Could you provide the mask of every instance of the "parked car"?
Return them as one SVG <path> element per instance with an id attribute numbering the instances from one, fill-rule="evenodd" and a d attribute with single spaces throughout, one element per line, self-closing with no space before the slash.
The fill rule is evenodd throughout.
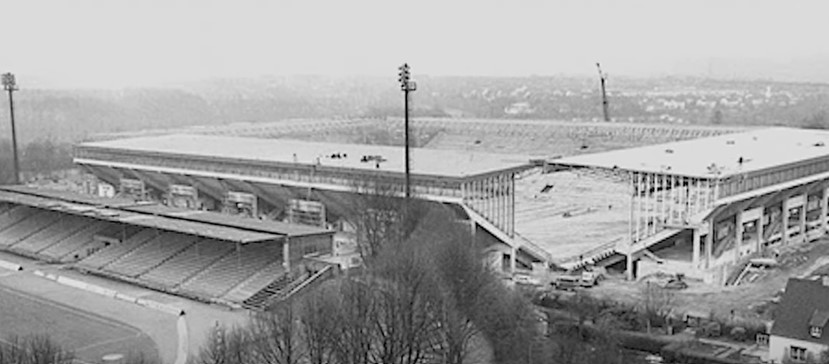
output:
<path id="1" fill-rule="evenodd" d="M 540 281 L 538 279 L 525 275 L 518 274 L 514 275 L 513 280 L 516 284 L 531 285 L 540 285 Z"/>
<path id="2" fill-rule="evenodd" d="M 583 287 L 582 276 L 563 275 L 556 278 L 552 283 L 557 290 L 575 290 L 579 288 Z"/>

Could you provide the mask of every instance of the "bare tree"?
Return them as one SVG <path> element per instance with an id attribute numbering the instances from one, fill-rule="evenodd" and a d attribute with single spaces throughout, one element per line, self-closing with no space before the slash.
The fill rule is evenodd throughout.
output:
<path id="1" fill-rule="evenodd" d="M 256 316 L 248 330 L 251 346 L 251 355 L 259 362 L 277 364 L 297 364 L 304 356 L 298 319 L 293 302 L 284 302 L 271 310 Z"/>
<path id="2" fill-rule="evenodd" d="M 336 315 L 337 307 L 337 302 L 334 302 L 335 296 L 328 287 L 321 287 L 318 291 L 305 296 L 301 302 L 302 308 L 300 320 L 302 324 L 301 331 L 302 340 L 305 346 L 308 360 L 310 364 L 325 364 L 334 363 L 334 341 L 339 339 L 334 336 L 337 323 L 333 320 Z"/>
<path id="3" fill-rule="evenodd" d="M 654 324 L 661 324 L 673 309 L 675 302 L 675 295 L 673 291 L 664 288 L 650 282 L 648 282 L 642 287 L 641 292 L 642 299 L 641 308 L 645 316 L 648 329 Z"/>
<path id="4" fill-rule="evenodd" d="M 229 329 L 221 325 L 217 325 L 209 334 L 207 343 L 203 346 L 196 360 L 197 364 L 243 364 L 250 363 L 252 359 L 249 350 L 249 337 L 244 330 L 237 328 Z"/>
<path id="5" fill-rule="evenodd" d="M 22 337 L 14 336 L 10 338 L 5 342 L 0 342 L 0 363 L 31 364 L 70 364 L 74 361 L 75 357 L 73 352 L 64 348 L 53 340 L 46 334 Z"/>
<path id="6" fill-rule="evenodd" d="M 365 265 L 371 266 L 385 245 L 398 244 L 406 240 L 418 225 L 420 219 L 425 213 L 425 202 L 415 199 L 406 199 L 401 197 L 402 186 L 393 180 L 385 180 L 381 178 L 365 180 L 353 187 L 357 193 L 355 214 L 349 218 L 358 229 L 358 246 Z"/>

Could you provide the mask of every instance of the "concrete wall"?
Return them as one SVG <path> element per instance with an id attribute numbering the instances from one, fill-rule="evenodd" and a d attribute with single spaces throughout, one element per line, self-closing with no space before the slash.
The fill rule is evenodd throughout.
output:
<path id="1" fill-rule="evenodd" d="M 305 237 L 291 238 L 289 242 L 290 258 L 291 263 L 296 262 L 302 259 L 305 255 L 312 254 L 331 254 L 333 251 L 333 234 L 326 234 L 322 235 L 318 235 Z"/>
<path id="2" fill-rule="evenodd" d="M 819 358 L 820 352 L 828 348 L 827 346 L 820 344 L 792 339 L 774 335 L 771 335 L 769 342 L 769 360 L 775 363 L 782 363 L 783 358 L 790 356 L 790 346 L 802 347 L 807 349 L 807 355 L 812 354 L 815 358 Z"/>

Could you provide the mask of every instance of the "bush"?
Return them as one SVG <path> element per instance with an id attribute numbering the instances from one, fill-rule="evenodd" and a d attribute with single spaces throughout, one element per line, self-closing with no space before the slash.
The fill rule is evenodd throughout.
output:
<path id="1" fill-rule="evenodd" d="M 660 353 L 663 348 L 671 343 L 671 341 L 660 337 L 641 333 L 627 332 L 619 332 L 618 335 L 620 346 L 632 350 L 643 351 L 653 353 Z"/>

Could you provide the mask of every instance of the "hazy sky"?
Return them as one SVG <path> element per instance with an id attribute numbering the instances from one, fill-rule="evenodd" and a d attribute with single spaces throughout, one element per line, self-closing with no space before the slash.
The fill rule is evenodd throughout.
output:
<path id="1" fill-rule="evenodd" d="M 404 61 L 411 63 L 414 74 L 470 75 L 594 74 L 594 62 L 599 60 L 611 75 L 654 75 L 703 72 L 711 59 L 758 61 L 788 67 L 792 61 L 829 57 L 829 1 L 669 1 L 598 1 L 380 0 L 263 1 L 87 0 L 1 0 L 0 71 L 15 71 L 22 84 L 25 80 L 43 86 L 121 86 L 205 78 L 304 73 L 343 75 L 395 75 L 397 66 Z M 829 64 L 820 63 L 816 66 L 829 69 Z"/>

